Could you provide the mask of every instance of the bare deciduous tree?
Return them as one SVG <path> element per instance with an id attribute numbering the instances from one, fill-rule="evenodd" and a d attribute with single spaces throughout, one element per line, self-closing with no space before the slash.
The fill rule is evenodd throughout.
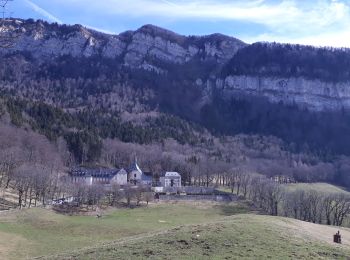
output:
<path id="1" fill-rule="evenodd" d="M 131 206 L 131 202 L 135 197 L 135 191 L 134 186 L 130 185 L 128 185 L 124 187 L 124 194 L 127 204 L 128 208 L 129 207 Z"/>
<path id="2" fill-rule="evenodd" d="M 152 192 L 143 192 L 142 194 L 144 202 L 145 200 L 148 206 L 149 202 L 153 201 L 154 197 L 154 193 Z"/>

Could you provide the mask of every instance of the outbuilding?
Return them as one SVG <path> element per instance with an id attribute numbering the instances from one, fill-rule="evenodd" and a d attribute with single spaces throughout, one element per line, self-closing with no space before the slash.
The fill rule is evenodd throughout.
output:
<path id="1" fill-rule="evenodd" d="M 164 187 L 166 188 L 171 187 L 181 187 L 181 175 L 177 172 L 167 172 L 163 175 L 165 176 L 160 177 L 160 182 L 163 188 Z"/>

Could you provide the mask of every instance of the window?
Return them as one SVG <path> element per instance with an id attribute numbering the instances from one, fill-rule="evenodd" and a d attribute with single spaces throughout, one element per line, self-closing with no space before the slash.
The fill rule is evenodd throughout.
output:
<path id="1" fill-rule="evenodd" d="M 137 174 L 134 174 L 134 178 L 138 177 L 137 176 Z"/>

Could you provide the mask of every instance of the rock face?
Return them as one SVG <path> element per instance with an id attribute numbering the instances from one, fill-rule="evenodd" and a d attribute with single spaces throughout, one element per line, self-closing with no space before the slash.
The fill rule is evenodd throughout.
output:
<path id="1" fill-rule="evenodd" d="M 201 54 L 204 59 L 208 59 L 213 58 L 221 62 L 232 58 L 239 48 L 243 48 L 246 44 L 239 40 L 234 38 L 224 36 L 214 35 L 202 37 L 185 37 L 152 25 L 147 25 L 134 32 L 130 31 L 117 35 L 111 35 L 105 34 L 91 30 L 79 25 L 69 26 L 64 25 L 50 24 L 40 21 L 34 21 L 12 20 L 8 25 L 9 30 L 17 30 L 21 32 L 12 47 L 1 51 L 2 53 L 21 52 L 30 52 L 36 59 L 44 61 L 56 57 L 67 55 L 74 57 L 86 57 L 99 56 L 113 59 L 118 58 L 122 59 L 125 65 L 140 68 L 150 68 L 147 59 L 153 58 L 162 61 L 177 64 L 182 64 L 191 60 L 197 55 Z"/>
<path id="2" fill-rule="evenodd" d="M 302 78 L 281 78 L 263 77 L 241 76 L 229 76 L 222 80 L 217 80 L 215 86 L 224 93 L 222 95 L 227 97 L 241 93 L 251 95 L 267 97 L 272 102 L 294 103 L 299 105 L 316 111 L 329 110 L 339 110 L 345 108 L 350 108 L 350 83 L 333 83 L 323 82 L 319 80 L 309 80 Z"/>
<path id="3" fill-rule="evenodd" d="M 89 57 L 94 55 L 101 51 L 110 56 L 115 57 L 122 52 L 124 45 L 114 37 L 111 37 L 109 42 L 106 41 L 107 37 L 101 34 L 97 34 L 102 38 L 96 38 L 91 31 L 77 25 L 69 28 L 69 30 L 65 31 L 57 25 L 50 25 L 40 22 L 28 22 L 20 20 L 14 20 L 11 25 L 21 31 L 18 38 L 15 39 L 13 47 L 1 50 L 3 53 L 20 52 L 29 52 L 36 60 L 46 61 L 53 58 L 66 55 L 74 57 Z"/>
<path id="4" fill-rule="evenodd" d="M 310 80 L 303 77 L 294 77 L 250 75 L 238 75 L 233 73 L 223 76 L 221 69 L 241 50 L 245 49 L 248 45 L 237 39 L 219 34 L 199 37 L 195 36 L 186 37 L 152 25 L 146 25 L 135 31 L 130 31 L 115 35 L 109 35 L 85 28 L 79 25 L 72 26 L 51 24 L 42 21 L 22 20 L 10 20 L 6 26 L 8 30 L 20 32 L 10 48 L 0 49 L 0 55 L 8 56 L 14 53 L 29 53 L 36 63 L 52 63 L 57 57 L 67 56 L 74 58 L 96 58 L 117 60 L 121 66 L 133 69 L 141 69 L 152 73 L 166 75 L 170 74 L 176 78 L 181 78 L 180 85 L 186 80 L 201 90 L 201 105 L 210 101 L 213 90 L 218 90 L 223 96 L 228 98 L 238 94 L 250 95 L 267 97 L 271 102 L 295 103 L 315 111 L 329 110 L 350 109 L 350 83 L 345 81 L 331 83 L 322 81 L 318 79 Z M 189 78 L 183 78 L 188 66 L 196 67 L 196 72 L 201 68 L 201 76 L 191 72 Z M 210 70 L 206 67 L 210 63 Z"/>

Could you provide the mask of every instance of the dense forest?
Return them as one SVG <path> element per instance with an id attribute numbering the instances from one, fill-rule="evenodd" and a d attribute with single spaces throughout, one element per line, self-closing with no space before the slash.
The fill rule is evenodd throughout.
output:
<path id="1" fill-rule="evenodd" d="M 235 56 L 230 60 L 223 70 L 223 75 L 251 75 L 281 77 L 304 77 L 310 79 L 314 79 L 332 82 L 345 82 L 350 80 L 350 73 L 349 69 L 350 63 L 350 49 L 328 48 L 318 48 L 311 46 L 273 43 L 255 43 L 239 50 Z"/>
<path id="2" fill-rule="evenodd" d="M 118 115 L 114 115 L 104 111 L 86 110 L 73 113 L 69 113 L 65 112 L 61 109 L 53 107 L 41 102 L 31 102 L 4 96 L 2 98 L 3 104 L 1 110 L 9 113 L 12 124 L 21 127 L 29 124 L 33 130 L 45 135 L 49 140 L 54 141 L 63 136 L 67 143 L 69 150 L 75 157 L 78 162 L 90 161 L 88 162 L 98 161 L 101 155 L 102 143 L 102 139 L 117 139 L 127 143 L 148 144 L 161 142 L 168 138 L 172 138 L 182 144 L 193 144 L 209 141 L 199 134 L 205 131 L 198 126 L 187 122 L 175 116 L 165 114 L 155 118 L 150 117 L 146 119 L 143 125 L 135 125 L 129 122 L 123 122 Z"/>
<path id="3" fill-rule="evenodd" d="M 262 98 L 232 98 L 228 100 L 220 97 L 216 96 L 213 104 L 204 106 L 201 111 L 204 125 L 216 133 L 231 135 L 242 133 L 253 134 L 271 135 L 279 137 L 287 143 L 291 152 L 311 152 L 326 160 L 330 159 L 337 155 L 343 154 L 350 155 L 350 137 L 348 133 L 350 132 L 350 113 L 345 111 L 337 112 L 315 112 L 299 108 L 296 104 L 288 105 L 271 103 Z"/>

